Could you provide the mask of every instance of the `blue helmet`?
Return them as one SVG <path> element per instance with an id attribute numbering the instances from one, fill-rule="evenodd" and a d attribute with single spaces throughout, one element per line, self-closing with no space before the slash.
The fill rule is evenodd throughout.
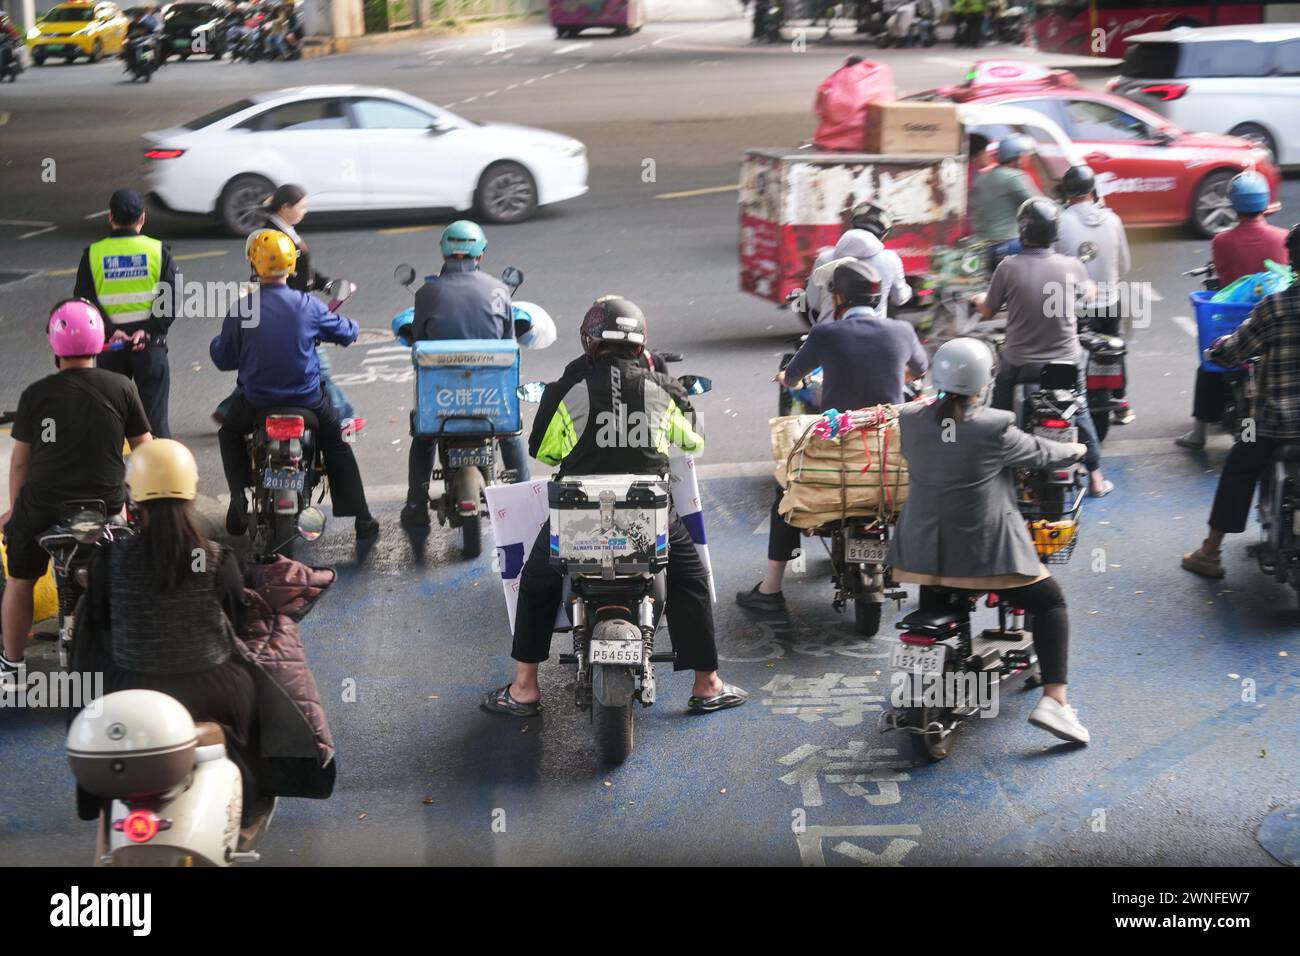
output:
<path id="1" fill-rule="evenodd" d="M 997 149 L 998 161 L 1002 164 L 1009 164 L 1023 155 L 1034 152 L 1034 142 L 1027 136 L 1020 134 L 1013 134 L 1000 141 Z"/>
<path id="2" fill-rule="evenodd" d="M 1253 171 L 1245 171 L 1234 177 L 1230 183 L 1228 194 L 1233 209 L 1239 213 L 1261 213 L 1268 207 L 1271 191 L 1266 178 L 1260 173 Z"/>
<path id="3" fill-rule="evenodd" d="M 471 258 L 480 258 L 484 253 L 487 246 L 486 236 L 479 225 L 469 220 L 459 220 L 450 224 L 442 233 L 439 244 L 440 250 L 444 258 L 461 255 Z"/>

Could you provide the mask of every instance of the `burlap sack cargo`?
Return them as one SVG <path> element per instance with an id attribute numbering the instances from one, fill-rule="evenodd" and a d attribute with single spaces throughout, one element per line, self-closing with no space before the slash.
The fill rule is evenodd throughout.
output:
<path id="1" fill-rule="evenodd" d="M 892 406 L 877 406 L 880 423 L 876 426 L 847 432 L 836 438 L 821 438 L 814 433 L 815 417 L 803 416 L 810 419 L 777 471 L 784 474 L 785 492 L 778 509 L 781 516 L 793 527 L 809 530 L 848 518 L 875 518 L 892 523 L 908 496 L 908 466 L 901 455 L 897 408 Z M 776 446 L 776 431 L 774 427 L 773 442 Z"/>

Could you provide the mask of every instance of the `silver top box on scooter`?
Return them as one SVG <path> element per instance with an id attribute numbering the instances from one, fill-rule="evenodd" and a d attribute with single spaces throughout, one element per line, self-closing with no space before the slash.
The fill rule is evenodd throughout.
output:
<path id="1" fill-rule="evenodd" d="M 174 698 L 156 691 L 139 689 L 110 693 L 89 703 L 72 722 L 65 745 L 74 775 L 83 790 L 105 799 L 129 799 L 163 793 L 182 783 L 195 767 L 198 732 L 188 710 Z"/>
<path id="2" fill-rule="evenodd" d="M 549 485 L 551 564 L 566 573 L 598 574 L 609 577 L 619 574 L 654 573 L 666 566 L 668 551 L 669 491 L 667 479 L 660 475 L 611 475 L 574 476 L 552 481 Z"/>

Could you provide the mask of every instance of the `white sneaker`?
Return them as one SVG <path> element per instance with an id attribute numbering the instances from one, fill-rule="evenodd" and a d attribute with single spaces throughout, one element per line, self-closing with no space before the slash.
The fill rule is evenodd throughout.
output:
<path id="1" fill-rule="evenodd" d="M 1046 731 L 1063 740 L 1083 744 L 1090 743 L 1090 733 L 1081 723 L 1075 710 L 1071 706 L 1061 704 L 1052 698 L 1044 696 L 1028 717 L 1029 723 Z"/>
<path id="2" fill-rule="evenodd" d="M 21 661 L 16 665 L 10 662 L 0 654 L 0 692 L 5 694 L 22 690 L 27 687 L 25 661 Z"/>

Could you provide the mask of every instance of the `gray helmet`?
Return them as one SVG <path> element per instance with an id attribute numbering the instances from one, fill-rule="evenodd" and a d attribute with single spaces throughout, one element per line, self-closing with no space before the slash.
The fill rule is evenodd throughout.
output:
<path id="1" fill-rule="evenodd" d="M 935 353 L 932 364 L 932 380 L 936 388 L 947 394 L 970 397 L 977 395 L 993 378 L 993 354 L 988 345 L 980 339 L 965 337 L 953 339 L 943 344 Z"/>

